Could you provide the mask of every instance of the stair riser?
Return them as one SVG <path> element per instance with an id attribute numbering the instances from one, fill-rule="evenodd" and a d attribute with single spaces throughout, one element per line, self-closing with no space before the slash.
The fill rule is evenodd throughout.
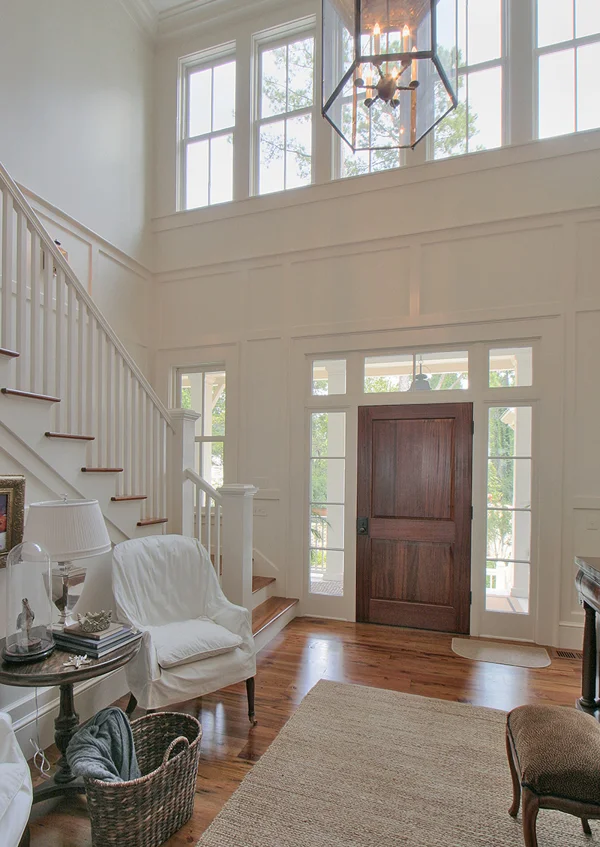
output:
<path id="1" fill-rule="evenodd" d="M 299 604 L 297 603 L 269 624 L 254 637 L 255 645 L 257 652 L 269 644 L 281 631 L 289 623 L 297 616 Z"/>
<path id="2" fill-rule="evenodd" d="M 277 582 L 275 581 L 255 592 L 252 596 L 252 608 L 253 610 L 271 597 L 277 595 Z"/>

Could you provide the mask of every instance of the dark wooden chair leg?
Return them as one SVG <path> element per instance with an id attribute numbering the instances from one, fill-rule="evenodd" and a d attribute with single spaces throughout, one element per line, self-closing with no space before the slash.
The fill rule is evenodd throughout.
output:
<path id="1" fill-rule="evenodd" d="M 583 832 L 587 835 L 591 835 L 592 833 L 589 823 L 587 819 L 582 817 L 581 820 Z"/>
<path id="2" fill-rule="evenodd" d="M 507 726 L 506 733 L 506 748 L 508 761 L 512 780 L 513 790 L 513 801 L 508 813 L 513 817 L 516 817 L 519 811 L 521 795 L 521 783 L 519 774 L 518 774 L 514 757 L 509 731 Z"/>
<path id="3" fill-rule="evenodd" d="M 30 847 L 30 830 L 28 825 L 25 830 L 19 843 L 18 847 Z"/>
<path id="4" fill-rule="evenodd" d="M 537 796 L 527 788 L 523 788 L 522 794 L 523 804 L 523 831 L 525 847 L 538 847 L 536 828 L 536 822 L 539 809 L 539 801 Z"/>
<path id="5" fill-rule="evenodd" d="M 129 701 L 126 708 L 126 715 L 130 718 L 134 711 L 137 706 L 137 700 L 132 692 L 130 695 Z"/>
<path id="6" fill-rule="evenodd" d="M 257 721 L 255 718 L 255 708 L 254 704 L 255 700 L 255 678 L 254 677 L 246 679 L 246 685 L 248 704 L 248 716 L 252 726 L 257 726 Z"/>

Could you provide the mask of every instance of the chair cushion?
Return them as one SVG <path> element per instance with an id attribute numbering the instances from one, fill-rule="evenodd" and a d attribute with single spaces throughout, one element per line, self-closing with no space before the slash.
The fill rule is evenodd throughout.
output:
<path id="1" fill-rule="evenodd" d="M 600 805 L 600 724 L 591 716 L 569 707 L 549 706 L 522 706 L 510 712 L 507 719 L 507 725 L 516 751 L 522 784 L 539 795 L 554 796 Z"/>
<path id="2" fill-rule="evenodd" d="M 150 628 L 151 636 L 157 652 L 158 665 L 165 669 L 191 663 L 235 650 L 244 642 L 242 638 L 207 618 L 194 619 L 176 622 Z"/>

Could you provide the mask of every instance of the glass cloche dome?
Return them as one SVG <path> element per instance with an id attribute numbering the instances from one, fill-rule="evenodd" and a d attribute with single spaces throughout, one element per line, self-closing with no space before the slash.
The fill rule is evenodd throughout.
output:
<path id="1" fill-rule="evenodd" d="M 50 654 L 55 647 L 52 631 L 51 569 L 50 556 L 42 546 L 32 541 L 15 546 L 9 553 L 7 559 L 6 592 L 6 638 L 2 650 L 2 658 L 8 662 L 27 662 L 41 660 Z"/>

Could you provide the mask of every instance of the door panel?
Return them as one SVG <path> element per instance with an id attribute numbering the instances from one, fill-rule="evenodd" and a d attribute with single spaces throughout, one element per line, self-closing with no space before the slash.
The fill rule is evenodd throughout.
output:
<path id="1" fill-rule="evenodd" d="M 357 537 L 357 620 L 467 633 L 469 628 L 472 421 L 472 404 L 428 404 L 423 406 L 365 407 L 359 409 L 358 516 L 368 518 L 368 532 Z"/>

